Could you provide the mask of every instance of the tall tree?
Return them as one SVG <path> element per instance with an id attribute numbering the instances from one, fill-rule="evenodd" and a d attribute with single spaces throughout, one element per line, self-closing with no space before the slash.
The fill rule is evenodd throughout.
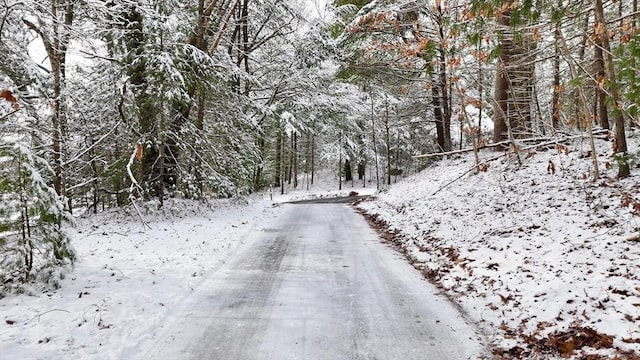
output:
<path id="1" fill-rule="evenodd" d="M 22 19 L 27 27 L 38 34 L 46 51 L 51 69 L 52 85 L 52 97 L 51 103 L 52 113 L 51 117 L 52 129 L 51 133 L 52 139 L 52 149 L 54 176 L 54 189 L 59 196 L 67 196 L 64 182 L 65 172 L 64 163 L 65 159 L 67 134 L 67 96 L 66 79 L 67 53 L 71 39 L 74 16 L 75 0 L 49 0 L 47 9 L 45 4 L 32 7 L 35 11 Z M 31 17 L 36 18 L 33 22 Z"/>
<path id="2" fill-rule="evenodd" d="M 595 31 L 595 35 L 602 44 L 603 50 L 606 55 L 606 79 L 613 106 L 613 111 L 615 126 L 616 146 L 615 151 L 618 161 L 618 178 L 624 178 L 630 176 L 630 168 L 627 150 L 623 106 L 619 91 L 619 86 L 617 80 L 609 38 L 608 26 L 605 18 L 602 0 L 595 0 L 594 5 L 594 11 L 596 20 Z"/>
<path id="3" fill-rule="evenodd" d="M 533 102 L 533 83 L 534 65 L 533 50 L 535 46 L 530 36 L 517 31 L 523 21 L 528 21 L 527 19 L 530 9 L 523 9 L 521 4 L 517 2 L 503 2 L 501 7 L 497 9 L 498 26 L 500 30 L 499 37 L 499 57 L 497 63 L 496 80 L 494 89 L 495 95 L 494 126 L 494 142 L 499 142 L 503 140 L 529 136 L 531 132 L 531 109 Z"/>

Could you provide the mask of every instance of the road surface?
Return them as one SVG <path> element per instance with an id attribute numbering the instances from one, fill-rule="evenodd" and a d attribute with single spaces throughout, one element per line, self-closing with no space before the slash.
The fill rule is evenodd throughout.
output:
<path id="1" fill-rule="evenodd" d="M 382 243 L 374 231 L 370 229 L 362 217 L 345 204 L 286 204 L 281 218 L 270 227 L 264 228 L 246 244 L 219 270 L 208 279 L 203 295 L 189 305 L 189 309 L 156 344 L 147 359 L 192 359 L 241 360 L 264 359 L 282 360 L 297 359 L 399 359 L 444 360 L 477 359 L 484 353 L 481 337 L 445 299 L 434 295 L 437 291 L 393 249 Z"/>

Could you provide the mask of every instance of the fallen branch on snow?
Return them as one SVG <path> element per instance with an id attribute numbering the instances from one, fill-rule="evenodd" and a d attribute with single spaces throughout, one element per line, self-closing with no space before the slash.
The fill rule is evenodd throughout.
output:
<path id="1" fill-rule="evenodd" d="M 506 156 L 510 153 L 510 151 L 506 151 L 501 154 L 486 160 L 472 167 L 457 177 L 436 190 L 431 196 L 435 195 L 442 190 L 462 178 L 469 173 L 478 169 L 482 166 Z M 556 139 L 549 141 L 533 145 L 528 146 L 520 149 L 524 151 L 535 149 L 541 147 L 552 145 L 556 145 L 567 141 L 584 137 L 586 136 L 582 134 L 577 136 L 566 137 L 562 139 Z M 473 151 L 473 149 L 466 149 L 453 152 L 449 152 L 449 154 L 454 153 L 463 153 Z M 609 132 L 609 130 L 601 130 L 593 134 L 596 135 L 600 135 L 605 134 Z M 638 240 L 632 240 L 628 239 L 628 241 L 640 241 L 640 234 L 637 234 Z M 446 153 L 441 153 L 439 154 L 426 154 L 429 155 L 446 155 Z M 500 143 L 496 143 L 496 145 Z"/>
<path id="2" fill-rule="evenodd" d="M 529 150 L 534 148 L 563 143 L 572 140 L 585 137 L 588 137 L 588 133 L 560 138 L 555 138 L 546 137 L 538 138 L 516 139 L 520 143 L 529 143 L 542 142 L 537 144 L 531 145 L 521 149 L 522 150 Z M 438 153 L 425 154 L 412 156 L 413 159 L 422 159 L 445 156 L 467 153 L 475 150 L 471 148 L 469 149 L 464 149 Z M 493 148 L 501 146 L 510 145 L 513 140 L 506 140 L 501 142 L 489 144 L 478 148 L 478 150 Z M 609 130 L 604 129 L 594 132 L 594 136 L 601 135 L 608 135 Z"/>

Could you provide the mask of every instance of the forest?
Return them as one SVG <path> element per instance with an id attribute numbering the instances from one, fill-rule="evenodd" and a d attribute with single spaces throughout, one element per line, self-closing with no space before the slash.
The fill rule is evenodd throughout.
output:
<path id="1" fill-rule="evenodd" d="M 640 51 L 637 27 L 639 21 L 637 0 L 472 1 L 444 0 L 338 0 L 327 3 L 274 0 L 2 0 L 0 8 L 0 221 L 0 284 L 6 290 L 25 282 L 37 281 L 56 287 L 62 267 L 76 258 L 63 227 L 77 214 L 153 202 L 161 208 L 167 198 L 206 199 L 243 195 L 268 189 L 284 192 L 286 188 L 310 188 L 319 170 L 328 172 L 339 181 L 373 182 L 379 189 L 403 176 L 420 170 L 443 155 L 489 147 L 518 156 L 523 145 L 581 134 L 591 139 L 593 166 L 590 177 L 600 177 L 592 138 L 605 135 L 611 139 L 613 157 L 610 165 L 618 168 L 618 179 L 630 176 L 637 153 L 627 148 L 626 138 L 638 125 L 639 88 L 636 59 Z M 475 171 L 487 170 L 478 159 Z"/>

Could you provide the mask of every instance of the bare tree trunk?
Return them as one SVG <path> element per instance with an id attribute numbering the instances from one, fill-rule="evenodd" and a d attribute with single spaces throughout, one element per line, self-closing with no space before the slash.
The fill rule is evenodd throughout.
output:
<path id="1" fill-rule="evenodd" d="M 199 90 L 197 100 L 197 105 L 196 128 L 202 133 L 204 133 L 204 118 L 205 112 L 206 96 L 204 92 L 200 91 Z M 202 177 L 202 159 L 199 155 L 195 160 L 194 166 L 196 167 L 195 173 L 196 185 L 200 194 L 203 194 L 205 189 L 204 186 L 204 180 Z M 200 149 L 196 149 L 196 151 L 200 152 Z M 197 142 L 193 145 L 197 144 Z"/>
<path id="2" fill-rule="evenodd" d="M 438 25 L 438 32 L 440 41 L 438 43 L 438 76 L 437 83 L 435 87 L 440 88 L 438 92 L 441 97 L 439 104 L 441 109 L 439 114 L 440 118 L 436 115 L 436 121 L 441 120 L 442 140 L 439 135 L 439 140 L 443 141 L 438 143 L 445 152 L 451 150 L 451 101 L 447 71 L 446 54 L 445 44 L 447 40 L 445 33 L 444 22 L 445 15 L 439 0 L 436 4 L 437 10 L 436 21 Z"/>
<path id="3" fill-rule="evenodd" d="M 279 159 L 280 157 L 278 172 L 280 172 L 280 181 L 281 195 L 284 195 L 285 183 L 285 175 L 286 177 L 285 171 L 286 169 L 284 163 L 286 155 L 285 154 L 286 145 L 285 144 L 286 138 L 286 134 L 284 131 L 280 131 L 281 147 L 280 145 L 279 154 Z"/>
<path id="4" fill-rule="evenodd" d="M 310 171 L 311 159 L 312 153 L 311 155 L 312 148 L 311 139 L 312 139 L 310 131 L 305 131 L 305 141 L 304 152 L 305 150 L 304 159 L 304 165 L 303 170 L 305 178 L 306 186 L 306 190 L 310 190 L 310 183 L 308 179 Z"/>
<path id="5" fill-rule="evenodd" d="M 578 129 L 582 129 L 583 118 L 582 118 L 581 114 L 585 114 L 584 108 L 586 99 L 580 87 L 576 86 L 574 89 L 573 93 L 575 108 L 576 122 L 575 124 Z M 584 15 L 584 19 L 582 33 L 583 34 L 578 52 L 578 62 L 583 63 L 585 57 L 586 49 L 589 38 L 589 21 L 591 10 L 587 10 Z M 581 70 L 575 68 L 572 75 L 575 78 L 579 77 Z M 567 51 L 566 44 L 563 43 L 565 55 L 566 57 Z M 583 0 L 581 0 L 581 5 L 585 5 Z"/>
<path id="6" fill-rule="evenodd" d="M 282 131 L 278 131 L 276 142 L 276 146 L 275 153 L 276 156 L 275 161 L 275 170 L 274 187 L 278 187 L 281 185 L 282 157 L 281 158 L 283 140 L 282 135 Z"/>
<path id="7" fill-rule="evenodd" d="M 559 128 L 560 124 L 560 117 L 561 113 L 560 104 L 560 95 L 562 91 L 561 85 L 560 70 L 560 49 L 559 45 L 560 39 L 560 23 L 559 21 L 555 24 L 554 37 L 555 38 L 554 45 L 554 52 L 553 67 L 554 77 L 553 84 L 552 107 L 552 127 L 554 130 Z M 562 1 L 559 1 L 558 6 L 562 9 Z"/>
<path id="8" fill-rule="evenodd" d="M 593 173 L 594 175 L 594 181 L 598 180 L 600 176 L 596 150 L 594 141 L 591 117 L 586 101 L 583 88 L 581 86 L 577 86 L 576 91 L 577 95 L 576 102 L 578 113 L 577 115 L 579 119 L 586 119 L 585 123 L 589 134 L 592 161 L 594 169 Z M 565 40 L 563 36 L 560 36 L 560 42 L 564 55 L 567 59 L 567 63 L 569 67 L 572 80 L 578 77 L 578 71 L 576 65 L 576 60 L 572 58 Z"/>
<path id="9" fill-rule="evenodd" d="M 339 186 L 338 190 L 342 190 L 342 148 L 340 148 L 339 151 L 339 157 L 338 170 L 339 182 Z M 342 140 L 343 136 L 341 135 L 340 137 L 341 141 L 338 143 L 341 144 L 342 142 Z"/>
<path id="10" fill-rule="evenodd" d="M 312 186 L 314 184 L 315 166 L 315 149 L 316 145 L 315 124 L 315 119 L 314 121 L 314 126 L 312 135 L 311 146 L 311 180 L 310 182 Z"/>
<path id="11" fill-rule="evenodd" d="M 602 47 L 602 42 L 599 37 L 595 36 L 595 45 L 594 49 L 596 72 L 597 70 L 595 89 L 597 96 L 598 122 L 603 129 L 609 129 L 608 108 L 606 102 L 606 92 L 601 86 L 601 81 L 604 82 L 605 78 L 605 71 L 603 54 Z"/>
<path id="12" fill-rule="evenodd" d="M 293 169 L 293 185 L 294 189 L 297 189 L 298 183 L 298 134 L 294 132 L 293 137 L 293 165 L 292 163 Z"/>
<path id="13" fill-rule="evenodd" d="M 480 106 L 478 110 L 478 130 L 476 142 L 481 142 L 483 137 L 482 130 L 482 123 L 484 104 L 484 96 L 485 98 L 484 89 L 484 85 L 483 80 L 484 80 L 482 59 L 478 58 L 478 89 Z"/>
<path id="14" fill-rule="evenodd" d="M 606 55 L 606 73 L 609 92 L 612 100 L 615 123 L 616 147 L 615 151 L 618 159 L 618 178 L 624 178 L 630 176 L 630 168 L 627 156 L 627 148 L 626 139 L 624 118 L 621 98 L 619 92 L 609 40 L 608 31 L 603 9 L 602 0 L 595 0 L 595 4 L 594 10 L 596 18 L 596 35 L 602 42 L 603 50 Z"/>
<path id="15" fill-rule="evenodd" d="M 496 78 L 494 88 L 494 99 L 496 108 L 494 112 L 494 123 L 493 140 L 496 144 L 508 138 L 508 130 L 507 126 L 508 116 L 508 105 L 509 81 L 507 68 L 509 64 L 511 48 L 511 41 L 506 37 L 500 41 L 502 47 L 499 58 L 496 64 Z M 509 17 L 504 15 L 497 22 L 503 27 L 509 27 Z"/>
<path id="16" fill-rule="evenodd" d="M 632 5 L 632 10 L 633 16 L 632 25 L 636 32 L 639 26 L 638 21 L 640 17 L 638 13 L 638 0 L 633 0 Z M 631 117 L 630 128 L 632 129 L 638 127 L 638 114 L 634 113 Z M 635 56 L 631 58 L 631 68 L 636 70 L 637 66 L 637 59 Z M 637 83 L 637 72 L 633 71 L 631 75 L 631 83 Z"/>
<path id="17" fill-rule="evenodd" d="M 160 116 L 160 133 L 159 140 L 160 140 L 158 152 L 158 162 L 157 166 L 158 170 L 158 174 L 162 175 L 156 185 L 156 191 L 159 202 L 158 208 L 161 208 L 164 204 L 165 186 L 164 177 L 166 168 L 165 160 L 167 147 L 165 146 L 167 137 L 167 130 L 166 117 L 163 109 L 161 107 Z"/>
<path id="18" fill-rule="evenodd" d="M 437 143 L 440 151 L 443 152 L 447 151 L 446 148 L 445 125 L 445 118 L 444 113 L 442 109 L 443 96 L 441 92 L 441 87 L 437 84 L 432 87 L 432 102 L 435 120 L 436 126 Z"/>
<path id="19" fill-rule="evenodd" d="M 372 139 L 374 154 L 375 167 L 376 177 L 376 186 L 379 191 L 380 189 L 379 169 L 378 156 L 377 145 L 375 133 L 376 129 L 375 122 L 375 115 L 373 95 L 373 89 L 374 88 L 370 87 L 371 109 L 371 120 L 372 128 L 371 126 Z"/>
<path id="20" fill-rule="evenodd" d="M 502 29 L 502 36 L 500 40 L 501 50 L 499 59 L 497 63 L 497 72 L 495 88 L 496 116 L 494 131 L 494 142 L 499 142 L 507 138 L 512 139 L 530 136 L 532 121 L 533 87 L 534 59 L 530 58 L 533 53 L 535 42 L 533 42 L 530 35 L 516 35 L 510 24 L 511 9 L 503 14 L 498 23 Z"/>
<path id="21" fill-rule="evenodd" d="M 289 150 L 286 174 L 287 183 L 290 185 L 292 184 L 293 156 L 293 150 L 294 144 L 293 133 L 292 133 L 289 144 Z"/>
<path id="22" fill-rule="evenodd" d="M 389 117 L 388 100 L 385 94 L 385 103 L 384 122 L 383 120 L 385 131 L 385 135 L 386 157 L 386 184 L 391 186 L 391 155 L 390 132 Z"/>
<path id="23" fill-rule="evenodd" d="M 70 39 L 70 32 L 74 16 L 74 5 L 72 1 L 50 0 L 50 15 L 52 19 L 51 29 L 43 29 L 41 24 L 36 24 L 26 19 L 22 20 L 26 25 L 40 36 L 48 56 L 51 68 L 51 74 L 53 78 L 53 98 L 50 104 L 53 110 L 52 117 L 52 145 L 54 178 L 53 183 L 54 189 L 59 196 L 67 196 L 68 210 L 71 211 L 71 199 L 65 188 L 65 168 L 64 164 L 67 121 L 66 96 L 66 58 L 68 46 Z M 64 10 L 61 14 L 59 9 Z"/>

